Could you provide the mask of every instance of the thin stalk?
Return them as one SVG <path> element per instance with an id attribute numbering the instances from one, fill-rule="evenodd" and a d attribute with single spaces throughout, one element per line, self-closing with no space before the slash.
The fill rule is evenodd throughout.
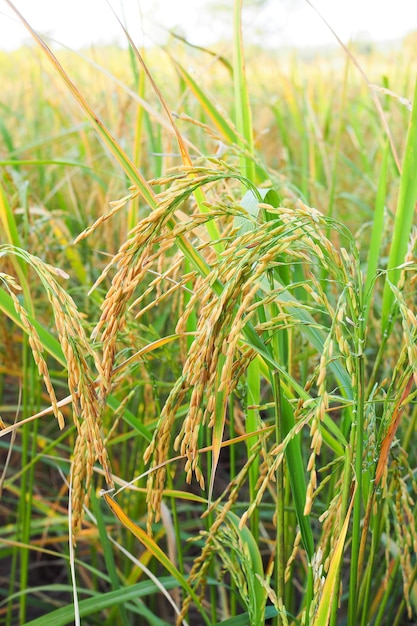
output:
<path id="1" fill-rule="evenodd" d="M 31 470 L 23 472 L 21 480 L 19 505 L 18 510 L 18 516 L 21 523 L 19 535 L 19 539 L 24 546 L 30 544 L 30 523 L 32 503 L 33 472 L 31 467 Z M 33 404 L 31 401 L 32 379 L 32 375 L 29 358 L 29 348 L 27 336 L 25 336 L 23 347 L 23 372 L 24 376 L 23 393 L 23 401 L 22 406 L 25 414 L 30 414 Z M 26 589 L 28 585 L 29 553 L 29 549 L 22 547 L 19 552 L 20 560 L 20 589 Z M 22 450 L 21 455 L 22 469 L 28 462 L 30 457 L 31 425 L 25 425 L 22 429 Z M 19 623 L 24 624 L 26 620 L 27 598 L 27 594 L 22 594 L 19 599 Z"/>
<path id="2" fill-rule="evenodd" d="M 365 304 L 365 326 L 367 322 L 372 302 L 372 293 L 377 271 L 383 233 L 385 203 L 386 199 L 387 171 L 389 148 L 389 144 L 387 143 L 384 151 L 375 205 L 372 230 L 367 262 L 365 285 L 364 284 Z M 373 385 L 371 387 L 367 386 L 369 391 Z"/>
<path id="3" fill-rule="evenodd" d="M 230 606 L 229 608 L 231 616 L 236 616 L 238 606 L 237 599 L 238 595 L 235 582 L 232 577 L 231 582 L 230 580 L 231 591 L 229 595 L 229 600 Z M 232 393 L 229 398 L 229 436 L 232 440 L 236 435 L 234 419 L 234 404 L 235 402 L 234 393 Z M 234 445 L 229 447 L 229 463 L 230 471 L 229 469 L 230 482 L 234 481 L 237 474 L 236 457 L 236 450 Z"/>
<path id="4" fill-rule="evenodd" d="M 406 602 L 404 597 L 403 597 L 398 608 L 396 616 L 393 623 L 393 626 L 401 626 L 403 618 L 403 614 L 406 609 Z M 412 573 L 408 582 L 409 588 L 411 591 L 417 577 L 417 563 L 413 569 Z"/>
<path id="5" fill-rule="evenodd" d="M 11 566 L 9 572 L 9 587 L 8 598 L 13 598 L 12 597 L 16 589 L 17 569 L 17 566 L 19 554 L 20 549 L 15 546 L 12 551 Z M 7 605 L 6 621 L 5 622 L 6 626 L 12 626 L 14 622 L 13 619 L 13 601 L 9 599 Z M 19 536 L 19 521 L 20 517 L 18 512 L 18 518 L 16 522 L 15 531 L 15 535 L 17 539 Z"/>
<path id="6" fill-rule="evenodd" d="M 285 508 L 284 463 L 281 461 L 276 470 L 276 499 L 275 503 L 276 523 L 275 566 L 275 588 L 278 600 L 281 600 L 284 605 L 286 600 L 285 591 L 285 570 L 286 564 L 285 535 Z M 270 375 L 273 397 L 275 408 L 275 437 L 277 446 L 281 445 L 285 435 L 283 424 L 282 399 L 282 391 L 279 370 L 270 370 Z M 270 335 L 270 341 L 275 358 L 287 364 L 287 368 L 290 372 L 290 368 L 286 358 L 288 341 L 287 332 L 284 330 Z M 270 307 L 270 313 L 271 317 L 275 317 L 279 312 L 276 304 L 272 303 Z M 278 614 L 273 622 L 278 626 L 281 626 L 283 622 L 282 616 Z M 268 278 L 272 289 L 274 284 L 274 278 L 271 271 Z M 266 318 L 264 308 L 262 308 L 262 317 Z"/>
<path id="7" fill-rule="evenodd" d="M 243 43 L 241 14 L 242 10 L 243 0 L 234 0 L 234 27 L 233 50 L 233 69 L 236 125 L 239 134 L 238 139 L 238 145 L 242 152 L 240 163 L 240 172 L 253 182 L 255 181 L 255 165 L 252 157 L 254 150 L 251 108 L 245 68 L 244 49 Z"/>
<path id="8" fill-rule="evenodd" d="M 285 488 L 285 485 L 289 485 L 289 480 L 287 474 L 289 469 L 284 465 L 284 495 L 285 499 L 284 504 L 284 527 L 287 537 L 295 538 L 297 534 L 297 521 L 293 506 L 291 490 L 289 488 Z M 286 595 L 284 604 L 288 614 L 295 614 L 297 610 L 296 603 L 297 597 L 295 586 L 291 584 L 287 584 L 285 590 Z M 289 574 L 289 581 L 294 579 L 295 562 L 291 564 Z M 288 562 L 288 547 L 287 545 L 286 559 Z"/>
<path id="9" fill-rule="evenodd" d="M 367 537 L 371 520 L 372 511 L 374 506 L 375 498 L 375 481 L 369 495 L 363 522 L 362 527 L 362 533 L 360 546 L 359 550 L 358 561 L 358 578 L 361 579 L 364 565 L 366 550 L 367 541 Z M 372 533 L 372 540 L 374 540 L 374 533 Z M 369 565 L 369 557 L 367 563 L 367 569 Z"/>
<path id="10" fill-rule="evenodd" d="M 183 553 L 182 551 L 183 541 L 181 535 L 180 521 L 179 519 L 177 507 L 177 502 L 175 497 L 170 497 L 171 509 L 170 513 L 171 513 L 173 525 L 175 541 L 175 548 L 176 546 L 175 554 L 177 561 L 177 566 L 180 573 L 183 575 L 185 574 Z M 174 486 L 171 472 L 167 471 L 167 482 L 169 489 L 173 489 Z M 173 598 L 178 606 L 180 603 L 180 597 L 179 590 L 175 590 L 173 593 Z M 167 542 L 170 540 L 167 536 Z"/>
<path id="11" fill-rule="evenodd" d="M 364 576 L 363 595 L 363 601 L 361 626 L 365 626 L 370 622 L 371 616 L 368 615 L 371 596 L 371 591 L 373 566 L 377 550 L 380 540 L 380 528 L 382 517 L 376 514 L 373 521 L 375 525 L 373 529 L 370 551 L 369 555 L 368 555 L 366 568 Z"/>
<path id="12" fill-rule="evenodd" d="M 346 451 L 343 475 L 344 476 L 343 480 L 341 504 L 341 519 L 344 519 L 349 507 L 349 499 L 351 491 L 352 469 L 352 453 L 353 449 L 350 445 Z M 329 624 L 332 626 L 336 626 L 337 622 L 337 616 L 340 603 L 340 597 L 336 592 L 332 599 L 332 604 Z M 336 589 L 340 589 L 341 577 L 341 568 L 339 568 L 337 572 L 334 588 Z M 354 440 L 354 436 L 352 432 L 352 437 Z"/>
<path id="13" fill-rule="evenodd" d="M 352 539 L 349 589 L 348 612 L 348 626 L 357 626 L 357 618 L 358 588 L 359 583 L 358 578 L 358 561 L 360 549 L 362 506 L 362 474 L 363 452 L 364 420 L 364 356 L 362 353 L 357 356 L 357 380 L 355 393 L 356 397 L 356 423 L 354 428 L 352 424 L 353 437 L 351 441 L 355 456 L 354 462 L 356 489 L 354 501 Z M 363 336 L 363 335 L 359 337 L 359 343 Z"/>
<path id="14" fill-rule="evenodd" d="M 144 124 L 145 112 L 142 105 L 138 104 L 137 108 L 135 128 L 135 134 L 133 150 L 133 160 L 137 168 L 140 169 L 141 165 L 142 145 L 142 139 Z M 136 224 L 139 218 L 139 196 L 131 200 L 128 215 L 128 230 L 130 231 Z M 145 92 L 145 72 L 143 71 L 137 75 L 137 92 L 140 98 L 144 100 Z M 135 71 L 136 65 L 132 61 L 132 66 Z M 129 48 L 131 56 L 133 55 L 131 48 Z"/>
<path id="15" fill-rule="evenodd" d="M 377 375 L 386 355 L 386 348 L 389 335 L 388 329 L 385 329 L 381 340 L 378 349 L 373 365 L 371 374 L 370 374 L 366 391 L 366 397 L 370 397 L 373 388 L 377 379 Z"/>
<path id="16" fill-rule="evenodd" d="M 258 410 L 256 407 L 260 405 L 260 374 L 259 359 L 255 358 L 250 364 L 247 370 L 247 376 L 248 398 L 249 404 L 255 407 L 247 410 L 246 425 L 246 429 L 248 433 L 256 431 L 259 427 Z M 250 466 L 249 473 L 249 478 L 250 502 L 254 501 L 256 497 L 256 487 L 259 476 L 259 457 L 257 457 Z M 256 541 L 259 539 L 259 511 L 256 509 L 250 519 L 250 525 L 251 531 Z M 252 447 L 256 443 L 257 436 L 247 438 L 247 442 L 248 458 Z"/>
<path id="17" fill-rule="evenodd" d="M 94 492 L 94 490 L 91 495 L 91 507 L 96 521 L 106 567 L 110 579 L 112 590 L 122 589 L 112 549 L 107 533 L 103 514 L 100 505 Z M 110 612 L 109 616 L 111 620 L 116 622 L 119 617 L 119 622 L 124 626 L 129 626 L 129 621 L 126 606 L 122 605 L 114 607 Z M 70 550 L 72 549 L 72 545 L 70 543 Z M 71 567 L 73 567 L 73 563 L 71 563 Z"/>
<path id="18" fill-rule="evenodd" d="M 388 583 L 385 588 L 383 596 L 380 603 L 378 612 L 373 626 L 380 626 L 384 623 L 388 623 L 386 620 L 387 617 L 386 612 L 387 604 L 391 597 L 392 597 L 394 586 L 396 583 L 396 579 L 400 565 L 399 557 L 397 557 L 390 572 L 389 577 Z"/>
<path id="19" fill-rule="evenodd" d="M 234 393 L 232 393 L 229 398 L 229 433 L 230 439 L 234 438 L 236 434 L 234 420 L 234 410 L 235 400 Z M 230 446 L 229 453 L 230 479 L 232 482 L 237 475 L 236 456 L 236 451 L 235 446 Z"/>
<path id="20" fill-rule="evenodd" d="M 277 597 L 285 603 L 285 568 L 286 564 L 285 545 L 285 519 L 284 514 L 285 504 L 284 481 L 284 466 L 282 461 L 278 466 L 276 472 L 276 544 L 275 567 L 275 584 Z M 282 413 L 281 398 L 281 389 L 279 371 L 273 372 L 273 388 L 275 408 L 275 428 L 276 444 L 279 445 L 283 439 Z M 276 619 L 277 626 L 281 626 L 283 622 L 279 613 Z"/>
<path id="21" fill-rule="evenodd" d="M 333 160 L 333 165 L 331 175 L 331 182 L 329 194 L 329 200 L 327 214 L 328 217 L 333 218 L 334 204 L 336 192 L 337 176 L 339 169 L 339 163 L 340 145 L 344 120 L 344 113 L 346 101 L 348 70 L 349 70 L 350 60 L 348 56 L 346 59 L 343 84 L 337 130 L 334 143 Z M 330 222 L 326 230 L 326 237 L 330 239 Z"/>
<path id="22" fill-rule="evenodd" d="M 417 80 L 415 86 L 413 105 L 408 131 L 401 177 L 399 194 L 387 271 L 387 279 L 384 286 L 382 309 L 382 330 L 387 329 L 394 300 L 394 295 L 389 283 L 397 285 L 401 270 L 397 267 L 404 262 L 409 241 L 417 199 L 417 178 L 415 174 L 417 170 Z"/>
<path id="23" fill-rule="evenodd" d="M 171 515 L 172 513 L 174 531 L 177 550 L 178 568 L 182 575 L 184 573 L 184 565 L 183 554 L 181 548 L 182 544 L 180 524 L 178 515 L 176 497 L 170 497 L 171 505 Z M 173 489 L 172 477 L 170 472 L 168 472 L 168 484 L 170 489 Z"/>
<path id="24" fill-rule="evenodd" d="M 307 113 L 305 103 L 303 98 L 300 106 L 299 125 L 299 132 L 301 136 L 301 146 L 300 151 L 301 155 L 300 174 L 300 190 L 302 193 L 302 197 L 306 202 L 309 201 L 309 190 L 310 168 L 309 158 L 310 148 L 309 137 L 310 133 L 307 127 Z"/>
<path id="25" fill-rule="evenodd" d="M 209 585 L 210 606 L 211 612 L 210 614 L 212 623 L 216 623 L 217 619 L 217 607 L 218 595 L 216 587 L 213 585 Z M 210 508 L 206 517 L 206 530 L 209 534 L 214 521 L 213 511 Z M 212 455 L 208 453 L 207 458 L 207 474 L 210 476 L 213 470 Z M 209 570 L 209 576 L 215 580 L 215 564 L 214 559 L 211 559 Z"/>

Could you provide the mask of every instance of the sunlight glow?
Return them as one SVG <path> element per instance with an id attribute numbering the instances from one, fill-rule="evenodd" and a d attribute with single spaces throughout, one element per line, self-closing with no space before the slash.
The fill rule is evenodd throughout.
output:
<path id="1" fill-rule="evenodd" d="M 69 2 L 57 2 L 53 0 L 15 0 L 14 5 L 40 33 L 51 37 L 66 46 L 74 48 L 103 43 L 125 43 L 124 36 L 111 7 L 117 14 L 140 44 L 165 43 L 170 30 L 188 38 L 191 42 L 203 45 L 213 44 L 219 39 L 229 39 L 231 32 L 231 16 L 232 0 L 227 4 L 210 0 L 123 0 L 73 0 Z M 398 39 L 409 32 L 417 29 L 417 3 L 406 0 L 397 0 L 394 7 L 390 0 L 314 0 L 313 4 L 334 29 L 342 40 L 356 39 L 377 41 Z M 304 47 L 333 44 L 335 38 L 306 0 L 270 0 L 259 4 L 257 8 L 245 9 L 247 40 L 273 48 L 285 46 Z M 16 48 L 29 40 L 26 32 L 4 0 L 0 0 L 0 48 L 6 50 Z"/>

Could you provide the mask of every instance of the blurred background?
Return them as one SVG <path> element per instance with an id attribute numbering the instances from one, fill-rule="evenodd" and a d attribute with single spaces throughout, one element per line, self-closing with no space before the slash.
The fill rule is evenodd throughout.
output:
<path id="1" fill-rule="evenodd" d="M 125 37 L 115 17 L 114 11 L 128 28 L 140 45 L 164 44 L 172 31 L 197 45 L 208 45 L 230 38 L 231 22 L 230 15 L 232 4 L 219 0 L 134 0 L 73 0 L 69 2 L 57 2 L 53 0 L 15 0 L 14 5 L 39 32 L 70 48 L 77 48 L 100 44 L 116 43 L 125 45 Z M 306 0 L 246 0 L 244 15 L 245 41 L 271 48 L 290 47 L 302 48 L 337 45 L 334 36 L 317 13 Z M 408 0 L 397 0 L 394 4 L 388 0 L 314 0 L 313 6 L 331 26 L 345 43 L 351 40 L 362 42 L 394 42 L 417 28 L 417 2 Z M 0 49 L 11 50 L 28 41 L 27 33 L 12 13 L 5 0 L 0 0 Z"/>

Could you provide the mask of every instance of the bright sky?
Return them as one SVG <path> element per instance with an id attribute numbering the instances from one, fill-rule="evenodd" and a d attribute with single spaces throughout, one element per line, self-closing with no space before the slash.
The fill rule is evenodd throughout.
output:
<path id="1" fill-rule="evenodd" d="M 207 8 L 212 0 L 108 0 L 14 0 L 14 4 L 35 29 L 71 48 L 75 48 L 93 43 L 117 41 L 123 43 L 124 37 L 109 4 L 113 7 L 121 19 L 125 19 L 129 30 L 139 44 L 143 43 L 143 33 L 160 43 L 166 39 L 166 29 L 171 29 L 187 37 L 194 44 L 209 45 L 220 36 L 229 38 L 232 30 L 231 15 L 224 11 L 216 12 Z M 417 31 L 417 0 L 312 0 L 313 4 L 330 24 L 343 41 L 358 37 L 376 40 L 395 39 L 411 31 Z M 253 9 L 247 14 L 246 37 L 273 47 L 282 45 L 301 46 L 319 45 L 334 41 L 333 36 L 306 0 L 271 0 L 263 8 Z M 28 36 L 25 30 L 12 13 L 5 0 L 0 0 L 0 49 L 10 50 L 19 46 Z M 218 0 L 216 5 L 233 7 L 233 0 Z"/>

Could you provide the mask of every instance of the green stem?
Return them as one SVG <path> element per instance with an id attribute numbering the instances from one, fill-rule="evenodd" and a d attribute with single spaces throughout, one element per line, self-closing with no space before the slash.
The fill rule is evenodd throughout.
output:
<path id="1" fill-rule="evenodd" d="M 344 122 L 344 115 L 348 80 L 347 79 L 350 62 L 348 57 L 346 60 L 341 101 L 341 105 L 339 113 L 339 121 L 334 142 L 333 161 L 333 165 L 331 175 L 331 182 L 329 194 L 329 200 L 327 216 L 331 218 L 333 217 L 334 203 L 336 193 L 337 175 L 338 177 L 339 167 L 340 144 Z M 331 227 L 329 221 L 326 231 L 326 236 L 329 240 L 331 236 Z"/>
<path id="2" fill-rule="evenodd" d="M 285 547 L 285 533 L 284 514 L 285 504 L 284 481 L 284 467 L 282 461 L 276 469 L 276 482 L 277 486 L 276 509 L 276 557 L 275 580 L 277 597 L 285 604 L 285 566 L 286 562 Z M 281 400 L 281 389 L 279 371 L 273 372 L 273 388 L 275 407 L 275 422 L 276 444 L 279 445 L 283 440 L 282 411 Z M 282 618 L 278 614 L 277 619 L 278 626 L 282 625 Z"/>
<path id="3" fill-rule="evenodd" d="M 243 47 L 241 16 L 243 0 L 234 0 L 234 34 L 233 57 L 233 67 L 236 126 L 239 132 L 238 141 L 238 145 L 242 152 L 240 169 L 242 174 L 254 183 L 255 179 L 255 167 L 252 157 L 254 150 L 250 100 L 247 85 Z"/>
<path id="4" fill-rule="evenodd" d="M 33 467 L 27 470 L 26 466 L 30 458 L 31 426 L 26 424 L 22 429 L 22 470 L 21 489 L 19 505 L 19 518 L 22 522 L 20 533 L 20 540 L 23 545 L 29 545 L 30 541 L 30 526 L 32 503 L 33 473 Z M 23 409 L 25 414 L 31 414 L 31 409 L 34 405 L 32 395 L 33 391 L 33 373 L 29 359 L 29 349 L 27 337 L 25 337 L 23 349 L 23 367 L 24 375 L 23 398 Z M 29 548 L 20 547 L 20 590 L 28 589 L 29 553 Z M 22 594 L 19 601 L 19 621 L 22 625 L 26 622 L 27 594 Z"/>
<path id="5" fill-rule="evenodd" d="M 349 504 L 349 498 L 351 490 L 352 470 L 352 458 L 353 446 L 349 445 L 346 450 L 343 477 L 342 495 L 341 502 L 341 511 L 340 520 L 344 519 L 348 510 Z M 333 597 L 329 626 L 336 626 L 338 609 L 339 609 L 340 599 L 339 595 L 336 592 Z M 334 586 L 335 590 L 340 588 L 341 576 L 341 568 L 339 568 Z M 351 436 L 353 442 L 355 437 L 353 426 Z"/>
<path id="6" fill-rule="evenodd" d="M 389 576 L 389 581 L 387 585 L 379 607 L 378 613 L 373 626 L 380 626 L 385 623 L 390 623 L 386 619 L 386 610 L 387 604 L 390 598 L 392 598 L 394 586 L 395 585 L 400 563 L 399 557 L 397 557 L 391 572 Z"/>
<path id="7" fill-rule="evenodd" d="M 255 358 L 250 364 L 247 370 L 248 400 L 249 404 L 255 407 L 259 406 L 260 402 L 260 376 L 259 359 Z M 254 501 L 256 497 L 256 488 L 259 477 L 259 457 L 252 462 L 249 471 L 250 502 Z M 259 423 L 258 408 L 247 409 L 246 428 L 248 433 L 256 431 L 259 427 Z M 251 517 L 250 524 L 251 531 L 256 541 L 259 539 L 259 511 L 256 509 Z M 248 458 L 250 455 L 252 446 L 256 443 L 258 436 L 248 437 L 247 444 Z"/>
<path id="8" fill-rule="evenodd" d="M 403 614 L 406 609 L 406 602 L 404 597 L 403 597 L 398 608 L 397 613 L 392 626 L 401 626 L 403 622 Z M 411 591 L 415 581 L 417 577 L 417 563 L 413 569 L 411 576 L 408 583 Z"/>
<path id="9" fill-rule="evenodd" d="M 412 111 L 407 136 L 396 214 L 387 271 L 387 279 L 384 286 L 382 309 L 382 330 L 388 328 L 394 296 L 388 280 L 395 286 L 398 282 L 401 270 L 397 267 L 404 262 L 412 226 L 417 198 L 417 178 L 415 174 L 417 170 L 417 82 L 416 80 Z"/>
<path id="10" fill-rule="evenodd" d="M 376 555 L 377 548 L 380 541 L 380 522 L 381 518 L 379 516 L 375 516 L 374 523 L 375 521 L 375 528 L 373 529 L 370 553 L 368 557 L 364 576 L 363 595 L 363 601 L 361 626 L 366 626 L 370 621 L 370 617 L 368 614 L 371 595 L 372 576 L 374 560 Z"/>
<path id="11" fill-rule="evenodd" d="M 356 490 L 354 500 L 351 559 L 348 608 L 348 626 L 357 626 L 357 615 L 358 593 L 359 582 L 358 579 L 358 562 L 360 545 L 361 529 L 362 505 L 362 479 L 363 445 L 364 409 L 364 356 L 361 352 L 357 357 L 357 379 L 355 395 L 356 395 L 356 423 L 352 427 L 352 436 L 351 441 L 354 452 L 354 463 L 356 486 Z M 362 335 L 359 338 L 359 346 L 361 343 Z"/>

